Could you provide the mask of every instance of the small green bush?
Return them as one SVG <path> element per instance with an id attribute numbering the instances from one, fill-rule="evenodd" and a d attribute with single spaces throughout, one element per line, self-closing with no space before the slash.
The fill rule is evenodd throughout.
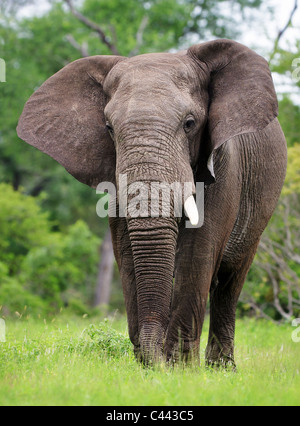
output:
<path id="1" fill-rule="evenodd" d="M 85 331 L 86 335 L 90 338 L 95 348 L 99 350 L 101 354 L 106 356 L 110 358 L 121 358 L 125 356 L 133 355 L 132 345 L 127 335 L 125 335 L 118 331 L 113 328 L 109 323 L 107 319 L 106 319 L 98 325 L 98 327 L 92 324 Z"/>

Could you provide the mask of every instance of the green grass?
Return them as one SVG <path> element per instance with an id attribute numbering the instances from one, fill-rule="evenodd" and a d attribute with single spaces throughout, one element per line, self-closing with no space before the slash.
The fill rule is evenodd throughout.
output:
<path id="1" fill-rule="evenodd" d="M 162 366 L 152 369 L 145 369 L 135 361 L 127 335 L 126 321 L 122 319 L 100 323 L 95 320 L 93 326 L 90 319 L 70 319 L 60 316 L 51 322 L 44 320 L 32 320 L 6 321 L 6 343 L 0 343 L 0 406 L 33 405 L 66 405 L 70 406 L 79 405 L 128 405 L 141 406 L 158 405 L 163 406 L 182 405 L 189 406 L 212 405 L 300 405 L 300 343 L 294 343 L 291 338 L 291 334 L 295 329 L 289 324 L 278 326 L 265 321 L 245 320 L 237 320 L 236 347 L 236 361 L 238 369 L 236 373 L 224 370 L 216 371 L 207 370 L 203 365 L 204 351 L 207 338 L 207 321 L 203 333 L 201 350 L 202 366 L 177 367 L 173 369 Z"/>

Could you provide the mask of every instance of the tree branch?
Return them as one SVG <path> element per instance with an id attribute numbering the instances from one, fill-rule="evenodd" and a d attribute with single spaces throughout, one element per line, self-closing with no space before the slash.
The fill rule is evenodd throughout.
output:
<path id="1" fill-rule="evenodd" d="M 298 0 L 295 0 L 295 3 L 293 9 L 287 22 L 283 29 L 281 29 L 278 33 L 277 37 L 274 44 L 274 48 L 272 53 L 270 57 L 270 62 L 273 60 L 276 53 L 278 49 L 279 43 L 281 39 L 285 33 L 292 23 L 293 18 L 298 8 Z"/>
<path id="2" fill-rule="evenodd" d="M 86 26 L 97 33 L 100 39 L 109 49 L 114 55 L 120 56 L 120 54 L 118 51 L 117 47 L 109 41 L 106 35 L 99 25 L 90 20 L 79 12 L 75 8 L 71 0 L 64 0 L 67 5 L 69 6 L 70 10 L 74 17 L 75 17 Z"/>
<path id="3" fill-rule="evenodd" d="M 280 40 L 286 31 L 292 23 L 293 18 L 297 10 L 298 6 L 298 0 L 295 0 L 294 8 L 293 9 L 291 13 L 288 21 L 284 28 L 280 31 L 279 31 L 277 39 L 277 45 L 278 45 Z"/>
<path id="4" fill-rule="evenodd" d="M 138 31 L 136 35 L 136 45 L 134 49 L 130 52 L 129 57 L 131 57 L 136 55 L 139 53 L 140 49 L 143 44 L 143 38 L 144 32 L 149 22 L 149 18 L 148 16 L 144 16 L 139 27 Z"/>
<path id="5" fill-rule="evenodd" d="M 286 312 L 285 311 L 281 305 L 279 298 L 279 295 L 280 291 L 279 286 L 277 280 L 272 271 L 272 268 L 268 265 L 260 265 L 267 273 L 269 277 L 273 287 L 273 294 L 274 300 L 273 302 L 274 306 L 283 318 L 289 321 L 291 318 L 293 313 L 292 311 Z"/>
<path id="6" fill-rule="evenodd" d="M 87 44 L 86 43 L 82 45 L 81 45 L 75 40 L 73 36 L 69 34 L 65 37 L 68 42 L 77 50 L 79 51 L 82 57 L 86 57 L 90 56 L 88 50 Z"/>
<path id="7" fill-rule="evenodd" d="M 240 299 L 243 303 L 247 303 L 252 309 L 255 313 L 256 317 L 260 317 L 269 320 L 275 324 L 279 323 L 273 319 L 263 311 L 263 308 L 257 305 L 252 297 L 246 293 L 242 293 L 244 294 L 244 296 L 242 295 Z"/>

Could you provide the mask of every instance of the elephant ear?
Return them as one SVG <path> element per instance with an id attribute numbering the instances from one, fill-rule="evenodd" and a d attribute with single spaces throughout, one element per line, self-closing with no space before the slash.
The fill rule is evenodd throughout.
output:
<path id="1" fill-rule="evenodd" d="M 95 56 L 75 61 L 65 67 L 46 81 L 31 97 L 26 104 L 18 123 L 17 132 L 20 138 L 49 155 L 65 167 L 67 171 L 80 181 L 92 187 L 96 187 L 100 181 L 115 181 L 115 149 L 105 125 L 104 111 L 105 101 L 102 85 L 105 77 L 114 65 L 126 58 L 114 56 Z"/>
<path id="2" fill-rule="evenodd" d="M 224 143 L 235 136 L 264 129 L 278 114 L 278 103 L 270 70 L 266 60 L 245 46 L 234 41 L 221 39 L 192 46 L 188 51 L 188 55 L 192 57 L 198 64 L 202 73 L 204 72 L 207 77 L 209 98 L 208 125 L 209 142 L 208 151 L 208 168 L 214 179 L 213 162 L 213 152 Z"/>

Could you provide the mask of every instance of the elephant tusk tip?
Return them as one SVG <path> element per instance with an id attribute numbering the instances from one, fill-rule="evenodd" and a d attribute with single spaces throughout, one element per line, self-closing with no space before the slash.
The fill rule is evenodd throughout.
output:
<path id="1" fill-rule="evenodd" d="M 191 196 L 185 201 L 184 205 L 185 213 L 189 219 L 192 225 L 195 226 L 199 223 L 199 215 L 196 203 L 193 196 Z"/>
<path id="2" fill-rule="evenodd" d="M 199 221 L 199 219 L 197 218 L 190 218 L 191 225 L 193 226 L 197 226 L 197 225 Z"/>

